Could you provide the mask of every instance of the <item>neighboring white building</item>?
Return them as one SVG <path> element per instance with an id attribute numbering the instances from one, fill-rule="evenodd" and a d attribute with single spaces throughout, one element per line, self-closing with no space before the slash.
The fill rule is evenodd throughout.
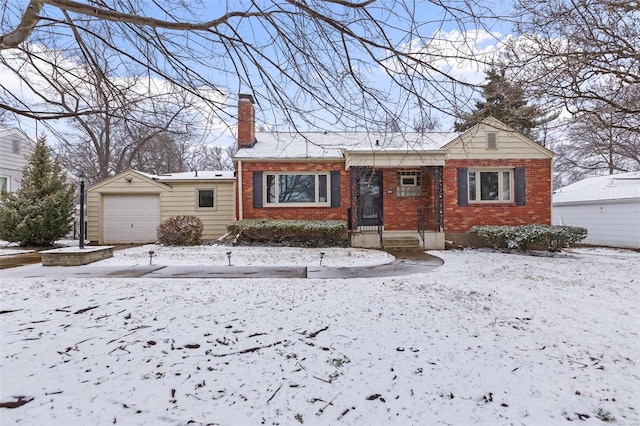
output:
<path id="1" fill-rule="evenodd" d="M 557 190 L 553 193 L 553 224 L 584 227 L 588 229 L 588 236 L 583 242 L 587 244 L 626 248 L 640 248 L 640 172 L 629 172 L 620 174 L 588 178 Z"/>
<path id="2" fill-rule="evenodd" d="M 27 157 L 30 155 L 33 149 L 34 143 L 25 133 L 16 128 L 0 128 L 0 187 L 4 187 L 10 192 L 16 192 L 20 187 L 23 169 L 28 163 Z"/>

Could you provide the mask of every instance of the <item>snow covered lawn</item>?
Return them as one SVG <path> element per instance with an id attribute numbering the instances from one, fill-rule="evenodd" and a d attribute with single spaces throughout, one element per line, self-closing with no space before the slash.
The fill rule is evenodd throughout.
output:
<path id="1" fill-rule="evenodd" d="M 619 425 L 640 425 L 640 316 L 639 312 L 640 252 L 607 249 L 578 249 L 550 258 L 476 250 L 432 252 L 446 263 L 429 274 L 372 279 L 334 280 L 286 279 L 220 280 L 149 279 L 30 279 L 2 280 L 0 292 L 1 350 L 0 371 L 0 424 L 182 425 L 191 424 L 281 424 L 510 425 L 599 424 L 608 419 Z M 316 265 L 319 250 L 233 247 L 233 259 L 275 265 L 299 262 Z M 223 265 L 227 257 L 216 247 L 160 251 L 154 263 L 209 264 L 214 257 Z M 385 253 L 330 249 L 324 258 L 354 265 L 387 262 Z M 111 263 L 132 264 L 148 261 L 147 247 L 117 252 Z"/>

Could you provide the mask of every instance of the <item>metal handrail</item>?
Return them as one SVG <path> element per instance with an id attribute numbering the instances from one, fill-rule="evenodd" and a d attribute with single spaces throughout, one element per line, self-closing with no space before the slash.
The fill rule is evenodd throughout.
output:
<path id="1" fill-rule="evenodd" d="M 383 219 L 382 212 L 380 208 L 376 208 L 379 219 L 377 230 L 379 236 L 380 246 L 382 250 L 384 250 L 383 235 Z"/>
<path id="2" fill-rule="evenodd" d="M 422 208 L 418 208 L 417 211 L 417 228 L 418 233 L 422 240 L 424 247 L 425 241 L 425 237 L 426 219 L 424 210 Z"/>

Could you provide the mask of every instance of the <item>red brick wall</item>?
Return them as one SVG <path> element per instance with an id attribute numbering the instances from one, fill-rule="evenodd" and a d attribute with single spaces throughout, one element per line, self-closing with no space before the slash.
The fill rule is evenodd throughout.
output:
<path id="1" fill-rule="evenodd" d="M 397 188 L 397 172 L 402 170 L 390 169 L 386 169 L 382 171 L 383 175 L 383 199 L 384 229 L 388 231 L 394 231 L 413 230 L 417 229 L 417 209 L 420 207 L 424 208 L 433 205 L 432 197 L 431 181 L 426 173 L 421 172 L 422 192 L 422 197 L 398 197 Z M 406 170 L 417 170 L 415 168 Z M 392 191 L 391 195 L 388 191 Z"/>
<path id="2" fill-rule="evenodd" d="M 333 162 L 261 162 L 242 162 L 242 196 L 243 218 L 248 219 L 266 218 L 277 219 L 331 220 L 347 220 L 347 211 L 350 202 L 349 183 L 349 173 L 344 170 L 344 162 L 340 161 Z M 271 206 L 260 208 L 253 208 L 253 171 L 270 172 L 323 172 L 340 171 L 341 201 L 340 207 L 303 207 Z"/>
<path id="3" fill-rule="evenodd" d="M 253 104 L 253 99 L 249 96 L 243 95 L 238 103 L 238 127 L 237 132 L 238 144 L 238 148 L 242 148 L 244 146 L 249 146 L 255 141 L 255 112 Z"/>
<path id="4" fill-rule="evenodd" d="M 551 224 L 551 159 L 535 159 L 528 160 L 449 160 L 444 169 L 444 211 L 445 233 L 466 233 L 473 226 L 498 225 Z M 503 203 L 477 204 L 471 203 L 467 206 L 459 206 L 457 192 L 457 170 L 461 167 L 473 168 L 494 167 L 525 167 L 526 185 L 526 206 L 517 206 L 513 203 Z"/>

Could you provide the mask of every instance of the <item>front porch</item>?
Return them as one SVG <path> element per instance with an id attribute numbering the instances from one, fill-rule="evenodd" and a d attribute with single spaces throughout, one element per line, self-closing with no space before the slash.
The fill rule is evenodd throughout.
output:
<path id="1" fill-rule="evenodd" d="M 414 250 L 445 249 L 443 194 L 443 166 L 422 166 L 408 169 L 394 168 L 375 169 L 371 167 L 350 167 L 350 181 L 351 199 L 348 214 L 348 227 L 352 247 L 381 248 L 388 250 Z"/>

